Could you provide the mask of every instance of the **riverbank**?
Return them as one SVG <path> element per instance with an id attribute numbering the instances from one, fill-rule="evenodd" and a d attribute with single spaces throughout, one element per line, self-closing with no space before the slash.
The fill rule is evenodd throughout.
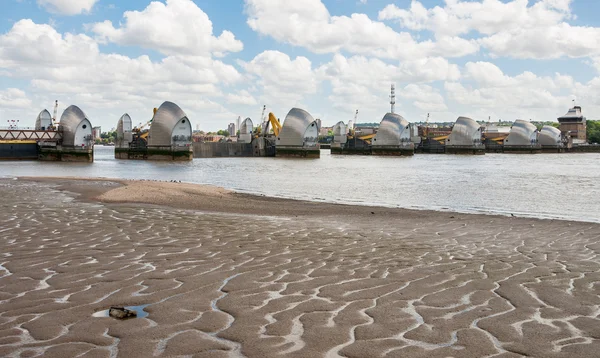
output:
<path id="1" fill-rule="evenodd" d="M 487 355 L 553 357 L 592 357 L 599 348 L 598 317 L 600 304 L 597 286 L 600 225 L 587 223 L 302 202 L 238 194 L 215 187 L 178 183 L 145 181 L 50 179 L 0 179 L 0 344 L 0 356 L 32 355 L 155 356 L 194 355 L 216 357 L 239 356 L 346 357 L 479 357 Z M 113 305 L 144 306 L 148 317 L 124 321 L 92 315 Z"/>

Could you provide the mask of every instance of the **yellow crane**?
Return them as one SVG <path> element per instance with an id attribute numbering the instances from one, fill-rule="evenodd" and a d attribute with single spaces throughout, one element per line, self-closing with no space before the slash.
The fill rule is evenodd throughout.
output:
<path id="1" fill-rule="evenodd" d="M 139 133 L 141 132 L 148 126 L 152 123 L 153 119 L 154 118 L 151 119 L 142 125 L 136 127 L 131 131 Z M 150 130 L 146 130 L 145 132 L 139 135 L 139 137 L 145 139 L 148 137 L 149 131 Z M 153 114 L 155 114 L 157 112 L 157 108 L 154 108 L 153 110 Z"/>
<path id="2" fill-rule="evenodd" d="M 273 130 L 274 134 L 278 137 L 282 127 L 281 123 L 278 120 L 275 115 L 271 112 L 269 114 L 269 121 Z"/>
<path id="3" fill-rule="evenodd" d="M 356 138 L 364 141 L 368 143 L 369 144 L 371 144 L 371 140 L 377 135 L 375 134 L 366 134 L 368 135 L 356 136 Z M 349 141 L 350 139 L 354 139 L 355 136 L 353 135 L 349 135 L 348 137 Z"/>

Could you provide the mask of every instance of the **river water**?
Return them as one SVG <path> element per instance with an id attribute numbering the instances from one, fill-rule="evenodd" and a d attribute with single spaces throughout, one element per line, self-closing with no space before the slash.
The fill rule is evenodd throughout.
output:
<path id="1" fill-rule="evenodd" d="M 504 154 L 487 154 L 483 156 L 420 154 L 410 157 L 332 156 L 329 150 L 321 150 L 321 159 L 255 158 L 219 158 L 197 159 L 184 163 L 114 160 L 114 147 L 95 146 L 95 163 L 70 163 L 30 161 L 0 162 L 0 176 L 68 176 L 168 180 L 216 185 L 241 192 L 288 198 L 367 205 L 464 212 L 511 214 L 525 216 L 600 222 L 600 153 L 589 153 L 520 155 Z"/>

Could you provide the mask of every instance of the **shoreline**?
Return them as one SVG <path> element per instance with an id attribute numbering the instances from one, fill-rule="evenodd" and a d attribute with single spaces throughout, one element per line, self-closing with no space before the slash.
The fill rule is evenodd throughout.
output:
<path id="1" fill-rule="evenodd" d="M 400 215 L 404 217 L 447 216 L 453 219 L 460 215 L 483 219 L 490 218 L 515 219 L 570 223 L 600 224 L 599 221 L 529 215 L 521 213 L 481 212 L 458 211 L 450 208 L 437 210 L 425 208 L 408 208 L 356 203 L 352 204 L 323 201 L 315 201 L 265 195 L 231 190 L 213 185 L 184 182 L 171 182 L 167 181 L 95 177 L 41 177 L 19 176 L 14 178 L 20 180 L 51 183 L 57 186 L 59 190 L 69 191 L 77 194 L 79 199 L 90 202 L 98 202 L 108 204 L 142 204 L 164 206 L 172 208 L 207 212 L 265 216 L 320 216 L 339 217 L 359 215 L 383 215 L 389 217 Z M 107 184 L 101 188 L 81 183 L 105 182 Z M 161 194 L 157 197 L 145 194 L 146 189 Z M 182 199 L 177 202 L 174 198 Z"/>

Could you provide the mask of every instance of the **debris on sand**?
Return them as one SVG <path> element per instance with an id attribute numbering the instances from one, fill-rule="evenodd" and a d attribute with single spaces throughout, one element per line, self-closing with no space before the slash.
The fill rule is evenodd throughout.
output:
<path id="1" fill-rule="evenodd" d="M 122 319 L 133 318 L 137 316 L 137 312 L 136 311 L 127 309 L 123 307 L 110 307 L 109 312 L 109 316 L 118 319 Z"/>

